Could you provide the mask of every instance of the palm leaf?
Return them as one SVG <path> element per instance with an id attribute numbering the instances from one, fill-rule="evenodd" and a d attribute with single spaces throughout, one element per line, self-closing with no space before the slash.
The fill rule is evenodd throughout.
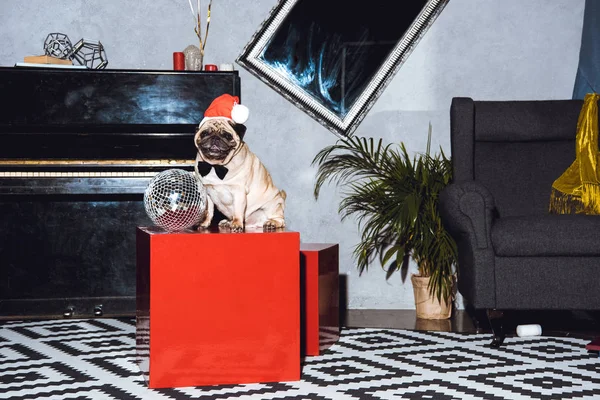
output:
<path id="1" fill-rule="evenodd" d="M 403 142 L 394 147 L 390 144 L 384 145 L 382 140 L 352 136 L 344 138 L 318 152 L 311 164 L 318 166 L 314 194 L 317 200 L 323 184 L 334 184 L 340 186 L 342 197 L 338 210 L 342 220 L 351 217 L 356 218 L 361 234 L 359 242 L 352 251 L 360 273 L 367 270 L 377 257 L 388 278 L 407 261 L 407 257 L 412 257 L 418 265 L 420 275 L 430 276 L 430 290 L 438 299 L 451 297 L 456 260 L 456 244 L 444 228 L 438 210 L 439 194 L 451 179 L 451 163 L 441 148 L 438 154 L 431 155 L 431 125 L 429 125 L 426 152 L 411 157 Z"/>

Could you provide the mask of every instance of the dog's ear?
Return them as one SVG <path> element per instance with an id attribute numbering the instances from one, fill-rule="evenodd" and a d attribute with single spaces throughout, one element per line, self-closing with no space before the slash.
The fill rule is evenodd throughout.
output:
<path id="1" fill-rule="evenodd" d="M 243 141 L 243 138 L 247 129 L 245 125 L 241 124 L 233 123 L 232 126 L 235 131 L 238 135 L 241 141 Z"/>

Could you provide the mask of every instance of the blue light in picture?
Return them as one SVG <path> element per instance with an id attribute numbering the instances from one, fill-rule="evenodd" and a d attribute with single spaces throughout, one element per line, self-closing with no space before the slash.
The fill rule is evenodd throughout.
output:
<path id="1" fill-rule="evenodd" d="M 294 86 L 300 88 L 319 103 L 342 119 L 365 89 L 403 35 L 409 25 L 419 13 L 425 4 L 425 0 L 413 0 L 400 16 L 390 12 L 389 0 L 371 0 L 367 5 L 364 1 L 354 0 L 298 0 L 288 14 L 259 57 L 266 64 Z"/>

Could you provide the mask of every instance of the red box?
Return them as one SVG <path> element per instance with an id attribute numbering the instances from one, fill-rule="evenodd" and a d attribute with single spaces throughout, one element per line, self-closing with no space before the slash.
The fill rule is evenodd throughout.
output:
<path id="1" fill-rule="evenodd" d="M 137 228 L 137 326 L 136 333 L 138 360 L 150 388 L 156 388 L 300 380 L 300 319 L 299 232 L 250 232 L 240 233 L 192 232 L 168 233 L 158 228 Z"/>
<path id="2" fill-rule="evenodd" d="M 340 331 L 339 318 L 339 245 L 322 243 L 302 243 L 300 247 L 301 263 L 301 275 L 303 302 L 302 322 L 303 327 L 302 354 L 309 356 L 316 356 L 336 342 L 339 338 Z"/>
<path id="3" fill-rule="evenodd" d="M 587 344 L 585 348 L 589 351 L 600 351 L 600 337 L 597 337 Z"/>

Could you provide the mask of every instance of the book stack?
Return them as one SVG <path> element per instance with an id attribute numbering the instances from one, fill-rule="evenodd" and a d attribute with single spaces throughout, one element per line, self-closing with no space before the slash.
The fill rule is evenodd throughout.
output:
<path id="1" fill-rule="evenodd" d="M 45 67 L 68 68 L 81 68 L 86 69 L 86 67 L 82 65 L 73 65 L 72 61 L 67 59 L 62 59 L 46 55 L 40 55 L 38 56 L 25 56 L 23 62 L 19 62 L 14 65 L 17 67 Z"/>

